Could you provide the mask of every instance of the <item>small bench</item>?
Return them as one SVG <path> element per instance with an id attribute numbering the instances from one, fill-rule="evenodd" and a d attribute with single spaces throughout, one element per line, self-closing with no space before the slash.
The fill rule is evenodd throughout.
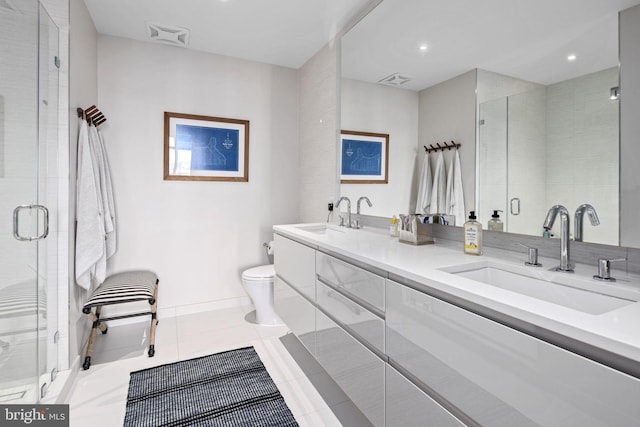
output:
<path id="1" fill-rule="evenodd" d="M 83 367 L 84 371 L 90 368 L 97 331 L 99 328 L 102 334 L 106 334 L 108 329 L 106 321 L 146 315 L 151 315 L 151 320 L 148 356 L 153 357 L 155 353 L 155 332 L 158 322 L 156 314 L 157 306 L 157 292 L 159 280 L 156 274 L 150 271 L 139 270 L 119 273 L 107 277 L 104 282 L 94 290 L 83 307 L 82 312 L 86 314 L 92 322 L 92 326 Z M 151 306 L 150 311 L 140 312 L 104 318 L 100 318 L 100 313 L 103 306 L 128 303 L 147 300 Z"/>

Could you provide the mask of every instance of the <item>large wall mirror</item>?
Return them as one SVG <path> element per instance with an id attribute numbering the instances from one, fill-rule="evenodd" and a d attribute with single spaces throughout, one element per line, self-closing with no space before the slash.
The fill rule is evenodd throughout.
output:
<path id="1" fill-rule="evenodd" d="M 620 97 L 625 96 L 619 80 L 618 12 L 640 4 L 639 0 L 610 0 L 603 2 L 533 0 L 514 3 L 495 0 L 479 3 L 472 0 L 436 3 L 417 0 L 384 0 L 342 39 L 342 82 L 341 123 L 342 129 L 389 134 L 389 183 L 385 185 L 341 184 L 341 194 L 355 199 L 366 194 L 375 205 L 362 212 L 385 217 L 415 211 L 418 172 L 425 145 L 457 139 L 462 164 L 466 211 L 476 209 L 485 228 L 493 210 L 500 210 L 507 232 L 543 236 L 542 224 L 549 207 L 561 203 L 570 211 L 573 230 L 575 210 L 584 210 L 582 241 L 615 245 L 626 231 L 620 224 L 620 167 Z M 582 205 L 592 206 L 601 224 L 590 225 L 590 209 Z M 445 165 L 453 154 L 445 150 Z"/>

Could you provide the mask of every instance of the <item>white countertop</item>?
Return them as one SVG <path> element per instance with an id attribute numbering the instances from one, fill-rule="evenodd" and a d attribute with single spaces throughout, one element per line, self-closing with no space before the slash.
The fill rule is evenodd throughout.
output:
<path id="1" fill-rule="evenodd" d="M 293 224 L 273 226 L 276 233 L 369 265 L 457 298 L 509 316 L 588 345 L 597 349 L 601 349 L 640 364 L 640 301 L 599 315 L 590 314 L 459 276 L 442 270 L 466 264 L 487 263 L 523 267 L 527 253 L 518 253 L 485 247 L 485 254 L 481 256 L 463 254 L 462 243 L 444 242 L 421 246 L 415 246 L 399 242 L 397 238 L 388 235 L 388 230 L 370 228 L 355 230 L 328 225 L 332 230 L 323 234 L 303 229 L 323 228 L 327 224 Z M 617 282 L 612 283 L 597 281 L 591 277 L 597 273 L 597 265 L 575 265 L 575 273 L 552 272 L 548 270 L 558 265 L 558 259 L 540 258 L 543 267 L 538 270 L 546 278 L 558 279 L 562 283 L 571 284 L 594 292 L 616 296 L 636 301 L 640 300 L 640 278 L 616 272 Z M 633 371 L 640 372 L 640 366 Z"/>

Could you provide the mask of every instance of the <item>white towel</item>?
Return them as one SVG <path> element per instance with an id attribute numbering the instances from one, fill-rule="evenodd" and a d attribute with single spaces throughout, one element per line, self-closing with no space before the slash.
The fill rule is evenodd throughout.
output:
<path id="1" fill-rule="evenodd" d="M 415 214 L 425 214 L 429 212 L 431 201 L 432 179 L 430 166 L 429 153 L 427 152 L 424 156 L 422 166 L 419 177 L 419 182 L 418 191 L 416 199 L 416 203 Z"/>
<path id="2" fill-rule="evenodd" d="M 80 126 L 78 142 L 78 167 L 77 176 L 76 219 L 75 274 L 77 285 L 88 290 L 92 285 L 92 279 L 95 274 L 95 266 L 104 255 L 105 246 L 104 242 L 105 234 L 102 213 L 101 198 L 99 192 L 99 179 L 97 175 L 96 160 L 92 154 L 87 123 L 83 120 Z"/>
<path id="3" fill-rule="evenodd" d="M 89 126 L 89 139 L 91 152 L 94 160 L 94 171 L 97 183 L 96 187 L 97 191 L 97 196 L 100 200 L 101 212 L 104 233 L 103 238 L 103 243 L 104 247 L 102 257 L 95 263 L 93 271 L 93 278 L 95 283 L 99 284 L 103 282 L 106 277 L 107 261 L 108 257 L 106 243 L 108 233 L 113 231 L 113 225 L 109 208 L 109 203 L 106 188 L 106 176 L 104 154 L 100 143 L 100 139 L 97 129 L 93 126 Z"/>
<path id="4" fill-rule="evenodd" d="M 443 214 L 446 213 L 446 179 L 444 163 L 444 159 L 442 151 L 439 151 L 436 162 L 436 166 L 433 177 L 433 183 L 431 195 L 430 212 L 428 213 L 439 213 Z"/>
<path id="5" fill-rule="evenodd" d="M 455 153 L 451 160 L 447 176 L 446 205 L 446 214 L 451 215 L 455 217 L 455 221 L 454 225 L 459 226 L 463 225 L 465 221 L 465 214 L 464 197 L 460 162 L 459 151 L 456 149 Z"/>
<path id="6" fill-rule="evenodd" d="M 106 257 L 109 258 L 116 252 L 116 223 L 115 206 L 112 183 L 109 165 L 105 146 L 103 136 L 97 128 L 91 127 L 92 133 L 95 139 L 95 143 L 94 147 L 96 156 L 99 160 L 100 176 L 100 191 L 103 204 L 106 239 Z"/>

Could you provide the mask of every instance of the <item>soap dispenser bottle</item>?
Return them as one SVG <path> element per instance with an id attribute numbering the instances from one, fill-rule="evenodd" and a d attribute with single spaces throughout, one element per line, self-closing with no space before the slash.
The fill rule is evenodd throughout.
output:
<path id="1" fill-rule="evenodd" d="M 390 236 L 397 237 L 399 233 L 398 232 L 398 220 L 395 215 L 391 218 L 390 231 Z"/>
<path id="2" fill-rule="evenodd" d="M 482 255 L 482 226 L 480 222 L 478 222 L 474 211 L 470 211 L 469 219 L 464 225 L 464 251 L 466 254 L 477 255 Z"/>
<path id="3" fill-rule="evenodd" d="M 488 230 L 493 231 L 503 231 L 504 225 L 502 221 L 500 219 L 498 212 L 503 212 L 500 210 L 494 210 L 490 220 L 488 222 Z"/>

